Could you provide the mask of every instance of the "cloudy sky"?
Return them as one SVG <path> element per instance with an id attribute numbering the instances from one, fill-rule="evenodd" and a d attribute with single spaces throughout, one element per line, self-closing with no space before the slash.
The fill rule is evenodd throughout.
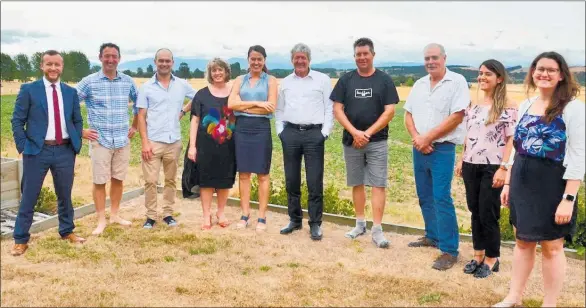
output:
<path id="1" fill-rule="evenodd" d="M 138 2 L 3 2 L 1 13 L 1 51 L 13 55 L 22 52 L 29 54 L 47 49 L 79 50 L 87 54 L 91 61 L 96 62 L 100 44 L 109 40 L 116 43 L 122 48 L 122 62 L 152 57 L 155 50 L 161 47 L 169 47 L 178 56 L 208 58 L 214 56 L 229 57 L 245 57 L 248 45 L 262 44 L 270 56 L 276 54 L 285 56 L 296 42 L 304 42 L 312 48 L 314 62 L 352 58 L 352 42 L 363 35 L 374 40 L 377 60 L 394 61 L 422 61 L 422 47 L 429 42 L 442 43 L 446 48 L 449 63 L 477 65 L 487 58 L 499 58 L 505 65 L 526 64 L 541 51 L 554 50 L 563 54 L 571 65 L 585 65 L 585 2 L 341 2 L 169 2 L 158 1 Z"/>

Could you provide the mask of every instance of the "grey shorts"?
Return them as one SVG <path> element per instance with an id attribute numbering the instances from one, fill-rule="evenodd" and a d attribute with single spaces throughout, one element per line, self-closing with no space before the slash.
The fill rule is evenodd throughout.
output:
<path id="1" fill-rule="evenodd" d="M 359 149 L 344 145 L 344 156 L 346 168 L 347 180 L 347 185 L 352 187 L 355 186 L 364 185 L 372 187 L 387 187 L 387 173 L 388 147 L 387 140 L 383 140 L 375 142 L 368 143 L 366 147 Z"/>

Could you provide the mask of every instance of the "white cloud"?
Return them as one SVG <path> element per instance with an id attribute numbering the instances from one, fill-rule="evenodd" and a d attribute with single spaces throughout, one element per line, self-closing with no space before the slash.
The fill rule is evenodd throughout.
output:
<path id="1" fill-rule="evenodd" d="M 22 52 L 30 54 L 44 49 L 77 50 L 85 52 L 92 61 L 96 61 L 100 43 L 111 41 L 121 46 L 123 61 L 153 56 L 153 51 L 161 47 L 168 47 L 178 56 L 205 57 L 244 57 L 249 45 L 262 44 L 269 54 L 287 55 L 291 47 L 298 42 L 304 42 L 312 48 L 314 61 L 323 61 L 335 58 L 351 58 L 353 39 L 364 36 L 374 39 L 378 60 L 397 61 L 421 61 L 421 51 L 424 45 L 432 41 L 444 44 L 451 61 L 476 65 L 487 57 L 494 57 L 506 63 L 517 61 L 529 62 L 539 51 L 556 50 L 562 53 L 570 63 L 584 65 L 585 51 L 585 2 L 346 2 L 166 2 L 160 1 L 138 2 L 6 2 L 2 4 L 1 21 L 2 35 L 2 51 L 11 54 Z M 15 37 L 11 33 L 26 34 Z"/>

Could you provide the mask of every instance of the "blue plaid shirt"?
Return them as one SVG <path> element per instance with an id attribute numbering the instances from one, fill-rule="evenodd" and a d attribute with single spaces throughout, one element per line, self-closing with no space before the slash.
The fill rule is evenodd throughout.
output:
<path id="1" fill-rule="evenodd" d="M 80 102 L 85 101 L 88 114 L 88 124 L 91 129 L 95 129 L 98 133 L 98 143 L 103 146 L 110 149 L 116 149 L 126 146 L 129 142 L 128 136 L 129 126 L 128 104 L 130 99 L 133 103 L 133 114 L 135 115 L 139 112 L 136 106 L 137 96 L 137 89 L 132 77 L 117 71 L 117 76 L 112 80 L 105 76 L 101 70 L 85 77 L 76 86 Z"/>

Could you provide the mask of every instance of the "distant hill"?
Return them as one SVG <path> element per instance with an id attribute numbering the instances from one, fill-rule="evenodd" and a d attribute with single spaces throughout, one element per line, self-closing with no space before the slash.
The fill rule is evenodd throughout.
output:
<path id="1" fill-rule="evenodd" d="M 375 61 L 375 66 L 380 69 L 395 77 L 399 76 L 410 77 L 416 80 L 428 74 L 427 73 L 423 63 L 411 62 Z M 312 63 L 310 67 L 323 72 L 334 78 L 339 77 L 345 72 L 356 68 L 355 62 L 351 59 L 335 59 L 327 61 Z M 268 55 L 266 64 L 272 75 L 282 78 L 290 74 L 293 67 L 289 59 L 285 56 L 273 55 Z M 197 69 L 204 72 L 209 59 L 181 57 L 176 57 L 173 69 L 178 70 L 180 63 L 184 62 L 188 64 L 191 72 Z M 478 68 L 468 65 L 447 65 L 449 69 L 464 76 L 468 82 L 476 82 L 478 74 Z M 120 70 L 129 70 L 135 73 L 139 67 L 145 70 L 148 65 L 154 65 L 153 59 L 144 59 L 124 62 L 119 65 Z M 512 83 L 522 83 L 529 68 L 519 65 L 507 67 L 507 71 Z M 583 85 L 586 83 L 586 67 L 582 66 L 573 66 L 571 70 L 579 83 Z M 230 58 L 226 60 L 231 64 L 238 62 L 243 71 L 248 67 L 247 59 L 243 58 Z"/>
<path id="2" fill-rule="evenodd" d="M 357 66 L 353 60 L 341 59 L 336 59 L 323 62 L 312 63 L 312 67 L 317 68 L 349 69 L 353 69 Z M 178 70 L 180 63 L 184 62 L 188 64 L 190 69 L 193 70 L 198 69 L 204 71 L 210 59 L 193 58 L 183 57 L 175 57 L 173 70 Z M 289 59 L 282 56 L 274 56 L 268 55 L 266 66 L 271 70 L 276 69 L 292 69 L 293 67 Z M 130 70 L 135 72 L 139 68 L 143 68 L 143 71 L 149 65 L 154 65 L 152 58 L 146 58 L 137 60 L 122 62 L 119 66 L 119 70 Z M 411 62 L 402 62 L 380 61 L 375 61 L 375 65 L 378 67 L 393 66 L 419 66 L 423 63 Z M 238 62 L 242 68 L 246 68 L 248 65 L 247 59 L 243 58 L 230 58 L 226 60 L 230 63 L 234 63 Z"/>

